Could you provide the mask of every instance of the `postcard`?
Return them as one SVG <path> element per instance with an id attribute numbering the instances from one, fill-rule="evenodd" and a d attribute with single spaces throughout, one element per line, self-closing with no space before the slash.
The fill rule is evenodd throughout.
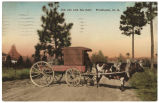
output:
<path id="1" fill-rule="evenodd" d="M 15 2 L 5 1 L 2 4 L 2 100 L 5 101 L 157 101 L 157 44 L 158 10 L 157 12 L 158 2 L 144 2 L 140 1 L 136 2 L 120 1 L 100 1 L 102 2 L 95 1 L 93 2 L 89 1 L 85 2 L 81 1 L 75 2 L 76 1 L 42 2 L 23 2 L 19 1 Z"/>

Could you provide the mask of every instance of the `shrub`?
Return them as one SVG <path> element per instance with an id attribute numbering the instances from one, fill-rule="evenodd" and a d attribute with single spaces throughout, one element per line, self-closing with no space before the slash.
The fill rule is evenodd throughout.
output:
<path id="1" fill-rule="evenodd" d="M 92 64 L 93 63 L 94 63 L 105 62 L 103 63 L 107 62 L 107 57 L 103 55 L 105 54 L 102 53 L 102 51 L 97 52 L 99 53 L 93 53 L 91 57 Z"/>
<path id="2" fill-rule="evenodd" d="M 130 82 L 131 85 L 137 88 L 137 91 L 136 91 L 138 95 L 142 100 L 149 101 L 156 101 L 157 99 L 157 72 L 154 68 L 154 70 L 149 69 L 145 69 L 145 72 L 139 73 L 134 74 L 132 78 L 131 78 L 129 82 Z"/>

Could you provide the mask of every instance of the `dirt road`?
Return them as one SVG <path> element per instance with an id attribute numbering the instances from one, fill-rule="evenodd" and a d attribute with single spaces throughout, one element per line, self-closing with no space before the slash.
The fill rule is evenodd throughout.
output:
<path id="1" fill-rule="evenodd" d="M 98 88 L 95 86 L 90 86 L 72 87 L 68 87 L 65 83 L 59 84 L 53 84 L 48 87 L 41 88 L 39 87 L 34 86 L 29 79 L 23 80 L 19 80 L 13 81 L 3 82 L 2 87 L 2 100 L 5 101 L 139 101 L 140 99 L 135 96 L 134 89 L 127 85 L 126 83 L 126 87 L 127 89 L 123 92 L 119 91 L 120 81 L 116 80 L 109 80 L 103 77 L 100 82 L 100 87 Z"/>

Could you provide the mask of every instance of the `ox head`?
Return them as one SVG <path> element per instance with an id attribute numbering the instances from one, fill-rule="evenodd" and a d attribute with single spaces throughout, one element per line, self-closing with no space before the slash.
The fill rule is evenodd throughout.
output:
<path id="1" fill-rule="evenodd" d="M 135 62 L 136 71 L 139 72 L 144 72 L 143 63 L 143 61 L 141 60 Z"/>

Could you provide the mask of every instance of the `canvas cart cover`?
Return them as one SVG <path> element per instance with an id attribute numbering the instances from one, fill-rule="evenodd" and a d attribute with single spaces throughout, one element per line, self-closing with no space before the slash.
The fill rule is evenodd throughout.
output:
<path id="1" fill-rule="evenodd" d="M 85 55 L 86 52 L 89 51 L 93 51 L 91 49 L 84 47 L 65 47 L 64 49 L 63 47 L 64 61 L 64 65 L 78 65 L 76 66 L 80 65 L 84 65 Z"/>

